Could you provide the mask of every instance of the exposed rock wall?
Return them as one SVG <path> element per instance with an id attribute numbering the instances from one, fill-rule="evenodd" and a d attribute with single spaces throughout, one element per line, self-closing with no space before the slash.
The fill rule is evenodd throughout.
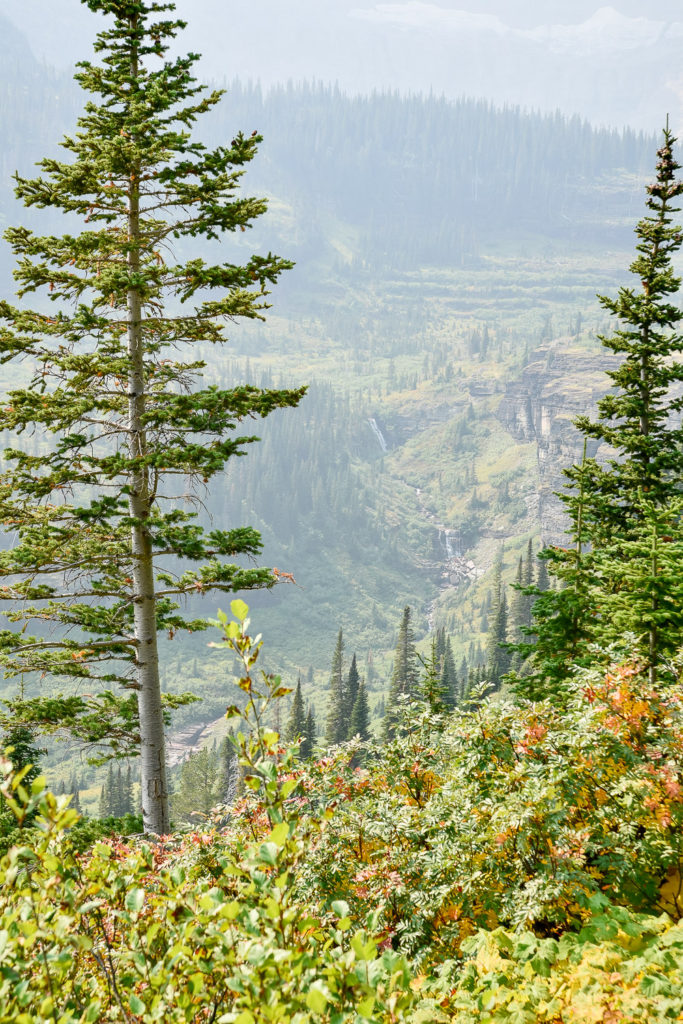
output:
<path id="1" fill-rule="evenodd" d="M 517 379 L 508 384 L 497 413 L 499 419 L 512 436 L 521 442 L 536 441 L 538 466 L 538 511 L 543 543 L 561 544 L 565 541 L 567 523 L 562 504 L 555 492 L 563 490 L 564 483 L 563 468 L 580 461 L 583 450 L 584 436 L 572 425 L 576 415 L 594 412 L 597 400 L 608 390 L 609 381 L 604 372 L 618 365 L 618 358 L 604 351 L 592 354 L 560 341 L 532 353 L 532 359 Z M 601 458 L 600 445 L 589 439 L 588 456 Z"/>

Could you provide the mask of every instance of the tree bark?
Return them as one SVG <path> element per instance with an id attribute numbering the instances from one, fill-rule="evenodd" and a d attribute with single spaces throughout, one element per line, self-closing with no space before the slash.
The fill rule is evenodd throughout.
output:
<path id="1" fill-rule="evenodd" d="M 149 519 L 153 497 L 151 492 L 148 467 L 140 465 L 130 473 L 129 510 L 133 523 L 131 527 L 132 577 L 138 706 L 141 744 L 141 795 L 144 829 L 158 836 L 170 833 L 164 728 L 158 658 L 155 586 L 151 538 L 146 524 Z M 130 361 L 128 387 L 129 456 L 133 461 L 146 455 L 147 441 L 144 423 L 145 398 L 144 341 L 142 330 L 142 306 L 140 290 L 131 283 L 127 293 L 128 353 Z M 127 265 L 132 282 L 140 269 L 140 192 L 140 166 L 132 167 L 129 188 Z M 134 82 L 138 73 L 137 41 L 133 37 L 138 18 L 131 17 L 131 77 Z"/>

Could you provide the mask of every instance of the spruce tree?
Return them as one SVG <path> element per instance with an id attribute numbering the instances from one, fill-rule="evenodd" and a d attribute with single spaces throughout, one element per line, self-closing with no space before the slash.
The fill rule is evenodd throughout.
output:
<path id="1" fill-rule="evenodd" d="M 317 727 L 314 713 L 312 705 L 309 703 L 305 724 L 304 736 L 299 751 L 301 759 L 304 760 L 311 758 L 314 752 L 317 740 Z"/>
<path id="2" fill-rule="evenodd" d="M 669 573 L 668 592 L 664 584 L 665 544 L 678 537 L 677 512 L 683 474 L 683 429 L 679 423 L 683 404 L 680 386 L 683 380 L 683 334 L 677 330 L 683 311 L 670 300 L 682 283 L 673 270 L 672 258 L 683 243 L 681 228 L 673 223 L 676 199 L 683 194 L 683 182 L 675 178 L 679 166 L 673 155 L 675 139 L 667 126 L 658 155 L 655 182 L 647 187 L 647 215 L 636 225 L 637 255 L 630 267 L 640 286 L 620 288 L 616 299 L 600 296 L 601 303 L 619 322 L 613 334 L 599 336 L 603 346 L 620 357 L 618 368 L 608 371 L 612 389 L 598 403 L 598 418 L 579 417 L 575 423 L 585 436 L 608 444 L 615 454 L 604 465 L 586 457 L 566 472 L 571 486 L 564 498 L 571 525 L 571 547 L 546 549 L 544 556 L 550 575 L 561 583 L 557 590 L 546 590 L 535 602 L 533 628 L 538 638 L 532 649 L 531 674 L 515 686 L 524 697 L 561 696 L 571 666 L 591 664 L 597 647 L 614 639 L 615 622 L 637 632 L 637 654 L 646 662 L 652 684 L 656 682 L 658 661 L 683 641 L 683 618 L 678 611 L 678 589 L 674 576 Z"/>
<path id="3" fill-rule="evenodd" d="M 219 775 L 216 790 L 217 802 L 231 805 L 237 797 L 241 782 L 238 752 L 236 747 L 234 730 L 230 730 L 221 742 L 218 749 Z"/>
<path id="4" fill-rule="evenodd" d="M 360 737 L 361 740 L 365 741 L 369 739 L 371 735 L 370 730 L 370 717 L 368 700 L 364 681 L 362 679 L 359 683 L 350 719 L 348 734 L 349 738 Z"/>
<path id="5" fill-rule="evenodd" d="M 550 582 L 546 560 L 539 558 L 538 563 L 535 586 L 540 595 L 550 589 Z"/>
<path id="6" fill-rule="evenodd" d="M 457 704 L 460 696 L 459 684 L 453 656 L 451 641 L 450 637 L 445 637 L 444 651 L 441 663 L 441 670 L 440 683 L 443 696 L 444 705 L 446 710 L 453 710 Z"/>
<path id="7" fill-rule="evenodd" d="M 32 729 L 21 723 L 8 723 L 7 727 L 0 738 L 0 753 L 6 754 L 15 772 L 27 769 L 23 779 L 23 785 L 29 788 L 33 780 L 41 774 L 41 758 L 47 751 L 36 746 L 36 738 Z M 4 799 L 0 796 L 0 811 L 4 805 Z"/>
<path id="8" fill-rule="evenodd" d="M 491 614 L 491 623 L 487 640 L 487 677 L 494 689 L 499 689 L 502 678 L 509 670 L 511 663 L 511 654 L 508 644 L 508 621 L 507 600 L 502 579 L 503 554 L 501 550 L 497 556 L 494 564 L 493 595 Z"/>
<path id="9" fill-rule="evenodd" d="M 346 739 L 348 722 L 346 715 L 345 689 L 343 671 L 343 633 L 340 627 L 333 656 L 328 691 L 328 705 L 326 735 L 326 740 L 329 745 L 334 745 L 342 742 Z"/>
<path id="10" fill-rule="evenodd" d="M 357 667 L 357 662 L 356 653 L 354 652 L 346 681 L 345 686 L 345 694 L 346 716 L 347 722 L 349 721 L 354 707 L 360 682 L 360 678 Z"/>
<path id="11" fill-rule="evenodd" d="M 69 158 L 41 160 L 41 178 L 16 178 L 18 196 L 27 206 L 50 207 L 82 221 L 81 233 L 41 236 L 22 226 L 5 233 L 19 261 L 16 273 L 20 297 L 44 289 L 56 306 L 50 314 L 0 302 L 0 352 L 2 360 L 23 360 L 28 368 L 27 386 L 13 389 L 0 412 L 0 430 L 21 434 L 44 430 L 55 438 L 53 449 L 9 448 L 0 495 L 0 521 L 17 533 L 17 543 L 0 555 L 1 598 L 12 603 L 11 620 L 57 624 L 57 631 L 1 632 L 0 657 L 7 672 L 88 679 L 109 688 L 90 697 L 69 696 L 14 703 L 15 714 L 52 728 L 67 726 L 80 739 L 140 753 L 144 828 L 158 834 L 169 832 L 164 740 L 164 700 L 160 691 L 157 632 L 206 628 L 204 619 L 187 620 L 176 602 L 193 594 L 272 586 L 277 578 L 267 569 L 237 567 L 234 557 L 259 553 L 259 535 L 250 527 L 204 531 L 178 495 L 200 489 L 255 437 L 230 433 L 240 421 L 298 404 L 303 391 L 199 386 L 205 348 L 223 340 L 226 321 L 262 318 L 269 286 L 291 264 L 272 255 L 250 257 L 244 264 L 208 263 L 199 254 L 226 233 L 243 231 L 267 208 L 264 200 L 238 196 L 239 177 L 256 152 L 260 136 L 237 134 L 229 145 L 210 151 L 190 136 L 195 121 L 219 102 L 221 92 L 202 93 L 191 73 L 197 55 L 173 58 L 167 54 L 183 22 L 165 16 L 174 5 L 146 0 L 83 0 L 93 12 L 109 16 L 112 26 L 98 35 L 95 48 L 101 62 L 80 64 L 76 79 L 91 96 L 74 134 L 63 141 Z"/>
<path id="12" fill-rule="evenodd" d="M 385 738 L 391 738 L 395 734 L 396 726 L 400 718 L 401 704 L 400 697 L 413 697 L 417 694 L 419 679 L 419 662 L 414 640 L 410 607 L 406 605 L 401 618 L 392 674 L 384 719 L 383 732 Z"/>
<path id="13" fill-rule="evenodd" d="M 98 809 L 98 817 L 102 819 L 116 815 L 115 814 L 114 781 L 114 767 L 111 761 L 108 766 L 107 775 L 101 789 L 100 798 Z"/>
<path id="14" fill-rule="evenodd" d="M 426 705 L 433 714 L 441 714 L 446 710 L 445 693 L 442 683 L 442 661 L 439 657 L 438 630 L 437 635 L 432 638 L 429 656 L 425 659 L 420 657 L 423 668 L 419 685 L 420 693 Z"/>
<path id="15" fill-rule="evenodd" d="M 285 732 L 285 738 L 288 742 L 292 742 L 304 736 L 306 724 L 306 717 L 301 686 L 301 680 L 299 677 L 295 691 Z"/>
<path id="16" fill-rule="evenodd" d="M 72 797 L 70 805 L 72 808 L 82 814 L 82 807 L 80 801 L 80 784 L 75 771 L 72 776 L 69 788 L 69 791 Z"/>
<path id="17" fill-rule="evenodd" d="M 172 808 L 174 816 L 183 821 L 189 822 L 206 816 L 221 800 L 221 775 L 219 757 L 208 747 L 203 747 L 191 753 L 181 766 L 177 790 L 172 796 Z"/>
<path id="18" fill-rule="evenodd" d="M 122 814 L 135 814 L 134 792 L 133 789 L 132 768 L 129 762 L 126 768 L 125 780 L 124 781 L 122 803 Z"/>
<path id="19" fill-rule="evenodd" d="M 674 203 L 683 193 L 683 182 L 675 177 L 680 166 L 672 155 L 676 140 L 667 126 L 657 157 L 656 180 L 646 188 L 648 214 L 636 225 L 637 255 L 629 268 L 638 280 L 640 288 L 621 287 L 616 298 L 598 296 L 601 305 L 617 320 L 618 326 L 611 334 L 598 336 L 603 346 L 621 359 L 617 368 L 606 372 L 613 388 L 598 402 L 598 419 L 580 416 L 575 423 L 586 436 L 608 444 L 617 453 L 603 466 L 589 459 L 590 477 L 585 486 L 585 516 L 593 544 L 630 528 L 634 521 L 642 522 L 643 514 L 637 503 L 641 491 L 647 501 L 661 507 L 679 492 L 683 463 L 683 431 L 678 414 L 683 410 L 683 395 L 672 393 L 672 388 L 683 383 L 683 362 L 676 358 L 683 353 L 683 334 L 677 331 L 683 312 L 670 298 L 680 289 L 681 279 L 674 274 L 672 259 L 683 243 L 681 227 L 673 223 L 673 214 L 680 210 Z M 576 468 L 568 470 L 569 479 L 576 479 Z"/>
<path id="20" fill-rule="evenodd" d="M 513 584 L 514 594 L 511 601 L 510 614 L 512 625 L 512 629 L 515 640 L 519 641 L 523 639 L 523 628 L 526 624 L 526 596 L 522 589 L 524 585 L 524 559 L 520 556 L 517 567 L 515 579 Z"/>

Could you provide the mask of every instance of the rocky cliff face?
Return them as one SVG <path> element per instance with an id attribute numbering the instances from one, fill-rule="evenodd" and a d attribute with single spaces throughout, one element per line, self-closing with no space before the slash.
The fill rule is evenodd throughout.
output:
<path id="1" fill-rule="evenodd" d="M 562 544 L 566 537 L 566 519 L 562 504 L 555 493 L 564 487 L 563 468 L 579 461 L 582 457 L 584 438 L 572 424 L 576 415 L 593 412 L 597 401 L 608 389 L 609 381 L 604 372 L 618 365 L 618 358 L 604 351 L 593 354 L 571 347 L 569 342 L 556 342 L 546 348 L 535 351 L 530 362 L 518 378 L 508 384 L 497 413 L 499 419 L 512 436 L 521 442 L 536 441 L 538 465 L 538 509 L 543 543 Z M 600 447 L 597 442 L 589 441 L 588 455 L 600 458 Z"/>

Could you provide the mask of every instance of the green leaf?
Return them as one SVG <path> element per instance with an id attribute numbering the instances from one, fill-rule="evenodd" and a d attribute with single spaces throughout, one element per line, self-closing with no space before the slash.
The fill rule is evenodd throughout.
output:
<path id="1" fill-rule="evenodd" d="M 340 918 L 347 918 L 349 915 L 349 906 L 347 902 L 343 900 L 337 900 L 332 902 L 331 907 L 332 910 L 335 915 Z"/>
<path id="2" fill-rule="evenodd" d="M 125 900 L 126 909 L 132 912 L 139 912 L 144 905 L 145 897 L 145 890 L 138 888 L 129 891 L 126 895 Z"/>
<path id="3" fill-rule="evenodd" d="M 239 622 L 244 622 L 248 616 L 249 612 L 248 605 L 240 599 L 235 599 L 230 605 L 232 613 Z"/>
<path id="4" fill-rule="evenodd" d="M 328 1002 L 328 998 L 324 991 L 323 992 L 314 981 L 306 996 L 306 1005 L 315 1013 L 321 1014 L 325 1012 Z"/>
<path id="5" fill-rule="evenodd" d="M 137 1015 L 142 1015 L 145 1011 L 145 1005 L 141 999 L 136 995 L 132 994 L 129 999 L 129 1005 L 131 1012 Z"/>
<path id="6" fill-rule="evenodd" d="M 277 863 L 278 847 L 274 842 L 266 842 L 259 847 L 259 859 L 266 864 L 273 866 Z"/>
<path id="7" fill-rule="evenodd" d="M 282 847 L 285 843 L 289 835 L 289 824 L 286 822 L 281 822 L 273 828 L 269 836 L 269 841 L 278 847 Z"/>
<path id="8" fill-rule="evenodd" d="M 359 1015 L 367 1018 L 371 1018 L 375 1003 L 375 999 L 374 995 L 369 995 L 358 1004 L 356 1008 Z"/>

